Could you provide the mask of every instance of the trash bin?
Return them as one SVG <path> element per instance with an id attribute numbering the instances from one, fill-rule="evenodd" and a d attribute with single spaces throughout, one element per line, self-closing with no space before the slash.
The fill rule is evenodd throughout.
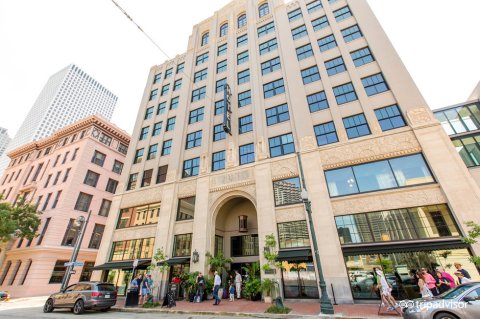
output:
<path id="1" fill-rule="evenodd" d="M 125 307 L 137 307 L 139 302 L 139 290 L 137 289 L 129 289 L 127 293 L 125 303 Z"/>
<path id="2" fill-rule="evenodd" d="M 179 285 L 174 283 L 170 283 L 169 286 L 169 293 L 170 291 L 173 295 L 176 301 L 177 300 L 179 299 Z"/>

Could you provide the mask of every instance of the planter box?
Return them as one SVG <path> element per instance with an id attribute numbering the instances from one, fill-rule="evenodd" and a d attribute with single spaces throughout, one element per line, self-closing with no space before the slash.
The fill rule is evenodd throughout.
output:
<path id="1" fill-rule="evenodd" d="M 265 296 L 264 298 L 264 302 L 270 304 L 272 303 L 272 297 L 270 296 Z"/>

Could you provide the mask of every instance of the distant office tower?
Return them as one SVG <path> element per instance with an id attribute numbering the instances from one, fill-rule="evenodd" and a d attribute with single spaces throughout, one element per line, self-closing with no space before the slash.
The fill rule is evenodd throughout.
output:
<path id="1" fill-rule="evenodd" d="M 7 150 L 11 150 L 23 145 L 40 139 L 49 136 L 59 129 L 91 115 L 100 115 L 110 121 L 117 101 L 117 97 L 94 79 L 79 68 L 78 66 L 71 64 L 50 77 L 36 101 L 9 145 Z M 0 159 L 0 176 L 8 164 L 9 159 L 5 156 Z"/>
<path id="2" fill-rule="evenodd" d="M 4 153 L 7 147 L 11 140 L 11 139 L 8 134 L 7 129 L 0 127 L 0 156 Z"/>

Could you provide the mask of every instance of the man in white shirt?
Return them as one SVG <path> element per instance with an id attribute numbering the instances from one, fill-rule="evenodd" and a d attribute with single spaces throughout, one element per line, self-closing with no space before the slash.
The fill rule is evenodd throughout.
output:
<path id="1" fill-rule="evenodd" d="M 213 296 L 215 300 L 215 303 L 212 305 L 219 305 L 221 301 L 221 300 L 218 295 L 219 290 L 221 283 L 221 277 L 219 276 L 217 271 L 215 271 L 214 284 Z"/>
<path id="2" fill-rule="evenodd" d="M 240 299 L 241 295 L 241 292 L 242 278 L 238 270 L 235 270 L 235 287 L 236 289 L 237 299 Z"/>

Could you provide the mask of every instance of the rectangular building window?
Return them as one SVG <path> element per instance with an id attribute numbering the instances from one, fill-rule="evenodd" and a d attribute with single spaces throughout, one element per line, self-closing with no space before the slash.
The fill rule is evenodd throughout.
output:
<path id="1" fill-rule="evenodd" d="M 182 83 L 182 79 L 179 79 L 174 82 L 173 91 L 177 91 L 177 90 L 181 89 Z"/>
<path id="2" fill-rule="evenodd" d="M 105 227 L 104 225 L 96 224 L 95 224 L 90 240 L 88 248 L 93 249 L 99 249 L 100 245 L 103 235 Z"/>
<path id="3" fill-rule="evenodd" d="M 58 154 L 53 164 L 53 167 L 57 167 L 56 166 L 59 160 L 61 155 L 59 154 Z M 31 167 L 28 176 L 27 174 L 27 179 L 26 179 L 27 181 L 30 174 L 33 169 L 33 167 Z M 20 164 L 20 161 L 19 162 Z"/>
<path id="4" fill-rule="evenodd" d="M 148 107 L 146 110 L 145 114 L 144 119 L 145 120 L 152 118 L 154 109 L 154 107 Z"/>
<path id="5" fill-rule="evenodd" d="M 348 6 L 346 6 L 334 11 L 333 12 L 334 16 L 337 22 L 341 21 L 351 16 L 352 16 L 352 14 Z"/>
<path id="6" fill-rule="evenodd" d="M 168 170 L 168 165 L 164 165 L 159 167 L 157 173 L 156 184 L 163 183 L 166 181 L 167 174 Z"/>
<path id="7" fill-rule="evenodd" d="M 329 108 L 329 105 L 324 91 L 322 91 L 307 96 L 307 100 L 309 107 L 311 113 L 319 111 L 325 109 Z"/>
<path id="8" fill-rule="evenodd" d="M 245 52 L 238 53 L 237 56 L 237 65 L 244 64 L 242 63 L 248 62 L 249 58 L 249 52 L 247 51 L 243 51 Z"/>
<path id="9" fill-rule="evenodd" d="M 249 82 L 250 80 L 250 70 L 248 69 L 245 70 L 240 72 L 238 72 L 237 77 L 237 83 L 238 85 Z"/>
<path id="10" fill-rule="evenodd" d="M 81 222 L 72 218 L 73 219 L 70 219 L 66 230 L 61 244 L 63 246 L 71 246 L 71 247 L 75 246 L 75 244 L 80 234 L 84 222 Z"/>
<path id="11" fill-rule="evenodd" d="M 251 143 L 249 144 L 243 145 L 239 147 L 239 161 L 240 165 L 251 163 L 255 161 L 254 145 L 255 144 Z"/>
<path id="12" fill-rule="evenodd" d="M 194 73 L 194 83 L 202 81 L 206 79 L 208 74 L 208 70 L 206 67 L 205 69 L 198 71 Z"/>
<path id="13" fill-rule="evenodd" d="M 115 194 L 117 186 L 118 186 L 118 181 L 114 180 L 109 178 L 107 184 L 105 191 L 109 192 L 113 194 Z"/>
<path id="14" fill-rule="evenodd" d="M 302 70 L 301 69 L 301 74 L 303 82 L 304 85 L 320 80 L 320 76 L 319 71 L 317 66 L 316 65 L 309 68 Z"/>
<path id="15" fill-rule="evenodd" d="M 199 173 L 200 158 L 198 156 L 197 158 L 189 159 L 190 160 L 185 160 L 183 164 L 182 178 L 192 177 L 193 176 L 197 176 Z"/>
<path id="16" fill-rule="evenodd" d="M 44 185 L 44 188 L 48 187 L 49 182 L 52 176 L 52 174 L 49 174 Z M 7 196 L 8 198 L 8 195 Z"/>
<path id="17" fill-rule="evenodd" d="M 157 110 L 157 115 L 159 115 L 165 113 L 166 109 L 166 102 L 163 102 L 159 103 Z"/>
<path id="18" fill-rule="evenodd" d="M 326 51 L 335 47 L 337 47 L 337 44 L 335 38 L 333 34 L 330 35 L 322 38 L 317 41 L 319 46 L 320 51 L 322 52 Z"/>
<path id="19" fill-rule="evenodd" d="M 53 182 L 53 185 L 56 185 L 58 183 L 61 172 L 62 171 L 58 171 Z"/>
<path id="20" fill-rule="evenodd" d="M 288 18 L 290 22 L 297 20 L 303 17 L 301 10 L 301 8 L 298 8 L 294 10 L 287 13 Z"/>
<path id="21" fill-rule="evenodd" d="M 295 148 L 292 133 L 288 133 L 280 136 L 269 138 L 270 157 L 275 157 L 290 154 L 295 152 Z"/>
<path id="22" fill-rule="evenodd" d="M 85 261 L 81 273 L 79 281 L 90 281 L 92 273 L 93 273 L 93 268 L 95 264 L 95 262 L 89 261 Z"/>
<path id="23" fill-rule="evenodd" d="M 249 115 L 242 117 L 239 118 L 239 134 L 241 134 L 252 131 L 253 129 L 253 121 L 251 113 L 250 115 Z"/>
<path id="24" fill-rule="evenodd" d="M 152 181 L 153 169 L 148 169 L 143 172 L 142 182 L 141 183 L 141 187 L 147 187 L 151 185 Z"/>
<path id="25" fill-rule="evenodd" d="M 192 236 L 192 234 L 183 234 L 179 235 L 175 235 L 174 237 L 174 241 L 173 256 L 171 257 L 187 257 L 191 256 Z"/>
<path id="26" fill-rule="evenodd" d="M 173 73 L 173 69 L 171 68 L 170 68 L 165 71 L 165 75 L 164 79 L 167 79 L 171 77 Z"/>
<path id="27" fill-rule="evenodd" d="M 389 88 L 386 82 L 381 73 L 379 73 L 361 79 L 363 85 L 368 96 L 370 96 L 384 92 L 389 90 Z"/>
<path id="28" fill-rule="evenodd" d="M 32 182 L 36 181 L 41 171 L 44 164 L 42 163 L 40 163 L 37 167 L 37 168 L 32 178 Z M 64 160 L 62 164 L 66 163 L 65 162 L 65 160 L 69 152 L 67 152 L 66 151 Z M 14 176 L 14 173 L 12 173 L 11 178 Z"/>
<path id="29" fill-rule="evenodd" d="M 317 31 L 325 28 L 330 25 L 329 24 L 328 20 L 326 16 L 323 16 L 314 20 L 312 20 L 312 24 L 314 31 Z"/>
<path id="30" fill-rule="evenodd" d="M 175 97 L 171 99 L 170 104 L 170 110 L 173 110 L 178 108 L 179 101 L 179 97 Z"/>
<path id="31" fill-rule="evenodd" d="M 273 186 L 275 202 L 275 206 L 279 206 L 295 204 L 302 202 L 301 193 L 301 186 L 300 181 L 298 177 L 294 177 L 288 179 L 278 180 L 273 182 Z"/>
<path id="32" fill-rule="evenodd" d="M 253 256 L 259 256 L 259 251 L 258 236 L 259 235 L 255 234 L 253 235 L 235 236 L 231 237 L 231 249 L 232 247 L 231 253 L 232 257 Z"/>
<path id="33" fill-rule="evenodd" d="M 97 151 L 95 151 L 91 162 L 97 165 L 102 166 L 103 166 L 104 162 L 106 158 L 106 155 Z"/>
<path id="34" fill-rule="evenodd" d="M 227 70 L 227 60 L 224 60 L 217 63 L 217 68 L 216 70 L 217 74 L 223 72 Z"/>
<path id="35" fill-rule="evenodd" d="M 79 148 L 76 148 L 73 153 L 72 156 L 71 161 L 74 161 L 76 158 L 76 156 L 79 150 Z"/>
<path id="36" fill-rule="evenodd" d="M 152 132 L 152 136 L 156 136 L 160 134 L 161 132 L 161 130 L 163 122 L 158 122 L 154 124 Z"/>
<path id="37" fill-rule="evenodd" d="M 227 43 L 224 44 L 219 46 L 217 50 L 217 56 L 219 56 L 223 55 L 227 53 Z"/>
<path id="38" fill-rule="evenodd" d="M 147 156 L 147 160 L 155 159 L 156 157 L 158 146 L 158 144 L 153 144 L 155 145 L 150 145 L 149 148 Z"/>
<path id="39" fill-rule="evenodd" d="M 162 73 L 158 73 L 154 75 L 154 79 L 153 84 L 159 83 L 161 81 L 162 77 Z"/>
<path id="40" fill-rule="evenodd" d="M 224 87 L 227 83 L 227 79 L 225 78 L 221 79 L 217 81 L 216 80 L 216 84 L 215 93 L 223 92 L 224 88 Z"/>
<path id="41" fill-rule="evenodd" d="M 185 64 L 183 62 L 178 64 L 177 63 L 176 74 L 183 73 L 184 67 Z"/>
<path id="42" fill-rule="evenodd" d="M 346 68 L 342 57 L 338 57 L 331 60 L 325 62 L 325 67 L 327 71 L 327 74 L 330 76 L 346 71 Z"/>
<path id="43" fill-rule="evenodd" d="M 368 124 L 365 117 L 363 113 L 344 118 L 343 119 L 344 126 L 347 132 L 347 135 L 349 139 L 351 139 L 371 134 Z"/>
<path id="44" fill-rule="evenodd" d="M 170 131 L 174 130 L 176 121 L 176 117 L 172 117 L 167 120 L 167 123 L 165 131 Z"/>
<path id="45" fill-rule="evenodd" d="M 341 30 L 341 32 L 345 42 L 350 42 L 358 38 L 364 37 L 358 25 L 355 25 L 348 28 Z"/>
<path id="46" fill-rule="evenodd" d="M 273 125 L 281 122 L 288 121 L 289 119 L 289 115 L 288 106 L 285 102 L 285 104 L 279 105 L 265 110 L 266 114 L 266 118 L 267 126 Z"/>
<path id="47" fill-rule="evenodd" d="M 136 152 L 134 158 L 133 164 L 141 163 L 142 162 L 142 158 L 144 153 L 144 148 L 143 148 L 136 150 Z"/>
<path id="48" fill-rule="evenodd" d="M 262 26 L 257 29 L 258 38 L 259 38 L 268 34 L 275 31 L 275 26 L 273 21 Z"/>
<path id="49" fill-rule="evenodd" d="M 186 140 L 186 144 L 185 149 L 190 149 L 196 147 L 201 146 L 202 136 L 202 130 L 198 131 L 187 134 Z"/>
<path id="50" fill-rule="evenodd" d="M 189 124 L 191 124 L 199 122 L 203 120 L 204 116 L 204 107 L 201 107 L 194 110 L 190 111 L 189 116 Z"/>
<path id="51" fill-rule="evenodd" d="M 309 14 L 310 13 L 311 13 L 318 10 L 322 8 L 322 5 L 320 0 L 315 0 L 307 4 L 306 6 Z"/>
<path id="52" fill-rule="evenodd" d="M 117 160 L 115 160 L 113 166 L 112 170 L 114 173 L 121 174 L 121 173 L 123 169 L 123 163 Z"/>
<path id="53" fill-rule="evenodd" d="M 329 122 L 325 123 L 314 126 L 314 130 L 316 137 L 318 147 L 319 146 L 325 145 L 333 143 L 338 142 L 338 137 L 336 131 L 335 126 L 333 122 Z"/>
<path id="54" fill-rule="evenodd" d="M 45 211 L 47 209 L 49 201 L 53 193 L 48 193 L 48 194 L 44 203 L 43 208 L 42 206 L 42 211 Z"/>
<path id="55" fill-rule="evenodd" d="M 51 218 L 52 217 L 49 217 L 45 220 L 44 225 L 39 237 L 38 236 L 37 246 L 41 244 L 48 228 Z"/>
<path id="56" fill-rule="evenodd" d="M 269 60 L 261 64 L 261 69 L 262 75 L 264 75 L 275 71 L 281 68 L 280 59 L 281 58 L 277 57 L 276 58 Z"/>
<path id="57" fill-rule="evenodd" d="M 147 126 L 148 127 L 143 127 L 141 130 L 140 134 L 139 139 L 140 140 L 146 139 L 148 137 L 149 127 Z"/>
<path id="58" fill-rule="evenodd" d="M 127 154 L 128 149 L 128 145 L 122 144 L 124 143 L 119 143 L 118 146 L 118 148 L 117 148 L 119 152 L 125 155 Z"/>
<path id="59" fill-rule="evenodd" d="M 277 224 L 278 229 L 279 247 L 280 249 L 297 248 L 302 247 L 306 247 L 310 248 L 309 232 L 308 231 L 307 223 L 304 219 L 299 221 L 296 221 Z"/>
<path id="60" fill-rule="evenodd" d="M 194 219 L 195 203 L 195 196 L 191 197 L 178 199 L 177 217 L 176 219 L 177 221 L 184 220 L 189 220 Z"/>
<path id="61" fill-rule="evenodd" d="M 32 259 L 28 259 L 24 268 L 24 271 L 20 279 L 19 280 L 19 285 L 23 285 L 24 284 L 29 272 L 32 263 Z"/>
<path id="62" fill-rule="evenodd" d="M 108 217 L 110 208 L 112 203 L 110 200 L 102 199 L 102 202 L 99 211 L 99 215 L 104 217 Z"/>
<path id="63" fill-rule="evenodd" d="M 251 104 L 251 91 L 249 90 L 247 91 L 245 91 L 238 94 L 238 106 L 239 108 Z"/>
<path id="64" fill-rule="evenodd" d="M 54 201 L 52 205 L 52 209 L 55 209 L 58 204 L 58 202 L 60 198 L 60 196 L 62 192 L 63 191 L 59 190 L 56 195 Z"/>
<path id="65" fill-rule="evenodd" d="M 163 142 L 161 156 L 164 156 L 172 154 L 171 153 L 172 141 L 171 139 Z"/>
<path id="66" fill-rule="evenodd" d="M 352 83 L 351 82 L 339 86 L 333 87 L 333 91 L 338 105 L 346 103 L 357 100 L 358 99 Z"/>
<path id="67" fill-rule="evenodd" d="M 158 89 L 155 89 L 150 92 L 149 101 L 151 101 L 155 99 L 157 97 L 158 93 Z"/>
<path id="68" fill-rule="evenodd" d="M 130 174 L 126 190 L 131 190 L 135 189 L 138 177 L 138 173 L 133 173 L 135 174 Z"/>
<path id="69" fill-rule="evenodd" d="M 355 66 L 359 67 L 365 64 L 371 63 L 371 62 L 375 61 L 375 60 L 369 48 L 367 47 L 366 47 L 361 49 L 351 52 L 351 57 Z"/>
<path id="70" fill-rule="evenodd" d="M 93 195 L 88 194 L 81 192 L 80 192 L 75 205 L 74 209 L 77 210 L 81 211 L 88 212 L 93 196 Z"/>
<path id="71" fill-rule="evenodd" d="M 107 135 L 102 132 L 101 134 L 100 132 L 99 141 L 102 143 L 108 146 L 110 146 L 112 141 L 112 138 L 111 137 Z"/>
<path id="72" fill-rule="evenodd" d="M 244 34 L 238 37 L 237 38 L 237 47 L 239 47 L 243 45 L 246 45 L 248 42 L 248 35 L 246 34 Z"/>
<path id="73" fill-rule="evenodd" d="M 296 53 L 298 61 L 300 61 L 307 58 L 311 56 L 313 56 L 313 52 L 311 44 L 307 44 L 298 48 L 296 48 Z"/>
<path id="74" fill-rule="evenodd" d="M 111 252 L 110 262 L 111 261 L 132 260 L 137 259 L 151 259 L 153 254 L 154 242 L 154 238 L 142 238 L 144 239 L 139 239 L 123 241 L 113 242 Z"/>
<path id="75" fill-rule="evenodd" d="M 269 98 L 285 92 L 284 82 L 283 78 L 264 84 L 263 86 L 264 98 Z"/>
<path id="76" fill-rule="evenodd" d="M 308 35 L 307 30 L 305 25 L 303 25 L 291 30 L 292 34 L 293 40 L 296 40 Z"/>
<path id="77" fill-rule="evenodd" d="M 225 169 L 225 151 L 220 151 L 212 154 L 212 171 L 216 171 Z"/>
<path id="78" fill-rule="evenodd" d="M 223 124 L 219 124 L 214 126 L 213 139 L 214 143 L 216 141 L 222 140 L 226 138 L 225 132 L 223 128 Z"/>
<path id="79" fill-rule="evenodd" d="M 55 284 L 62 283 L 63 278 L 65 275 L 67 267 L 63 265 L 68 262 L 70 261 L 66 260 L 57 260 L 54 266 L 49 282 L 49 284 Z"/>
<path id="80" fill-rule="evenodd" d="M 395 104 L 386 107 L 380 108 L 375 110 L 375 114 L 382 130 L 382 131 L 386 131 L 400 127 L 404 127 L 406 124 L 402 115 L 398 107 L 399 106 Z"/>
<path id="81" fill-rule="evenodd" d="M 202 54 L 198 56 L 197 55 L 196 62 L 196 66 L 197 66 L 204 63 L 208 61 L 208 56 L 209 58 L 208 52 Z"/>
<path id="82" fill-rule="evenodd" d="M 191 102 L 193 102 L 201 100 L 201 99 L 205 98 L 206 92 L 206 88 L 205 86 L 198 89 L 192 91 L 192 95 Z"/>
<path id="83" fill-rule="evenodd" d="M 260 55 L 262 55 L 272 51 L 276 50 L 278 46 L 276 37 L 272 39 L 262 43 L 259 45 L 259 49 Z"/>

